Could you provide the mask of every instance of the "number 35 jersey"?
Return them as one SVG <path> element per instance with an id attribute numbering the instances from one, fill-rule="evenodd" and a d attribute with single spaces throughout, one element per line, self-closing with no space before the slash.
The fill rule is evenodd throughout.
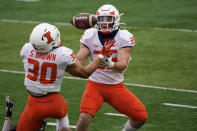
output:
<path id="1" fill-rule="evenodd" d="M 60 92 L 61 84 L 63 77 L 68 66 L 74 63 L 75 63 L 75 58 L 71 49 L 62 46 L 52 50 L 50 52 L 46 53 L 37 53 L 36 51 L 33 47 L 31 43 L 26 43 L 23 47 L 21 51 L 20 55 L 23 59 L 24 66 L 26 74 L 25 75 L 25 79 L 24 83 L 26 87 L 31 87 L 38 88 L 43 91 L 48 92 Z"/>
<path id="2" fill-rule="evenodd" d="M 117 62 L 118 54 L 119 50 L 122 48 L 130 48 L 135 45 L 135 42 L 132 34 L 126 30 L 117 30 L 113 32 L 109 35 L 107 36 L 102 35 L 97 29 L 92 28 L 85 31 L 80 40 L 81 43 L 89 49 L 90 53 L 90 59 L 91 61 L 95 59 L 102 49 L 105 41 L 111 39 L 115 39 L 116 43 L 110 48 L 110 53 L 112 53 L 111 58 L 112 56 L 112 61 Z M 114 70 L 110 69 L 100 65 L 96 71 L 91 75 L 89 79 L 96 82 L 106 84 L 116 84 L 121 82 L 124 80 L 123 73 L 124 72 L 118 72 Z"/>

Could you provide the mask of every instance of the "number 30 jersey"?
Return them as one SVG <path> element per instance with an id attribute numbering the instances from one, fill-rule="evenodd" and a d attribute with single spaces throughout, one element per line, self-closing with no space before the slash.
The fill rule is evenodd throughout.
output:
<path id="1" fill-rule="evenodd" d="M 75 58 L 72 50 L 68 48 L 62 46 L 52 50 L 50 52 L 46 53 L 37 53 L 35 49 L 33 47 L 31 43 L 26 43 L 23 47 L 21 51 L 20 55 L 23 59 L 24 66 L 26 74 L 24 83 L 26 87 L 33 87 L 45 92 L 60 92 L 61 84 L 63 77 L 68 66 L 74 63 L 75 63 Z"/>
<path id="2" fill-rule="evenodd" d="M 105 40 L 110 39 L 115 39 L 116 43 L 110 48 L 110 52 L 112 53 L 112 61 L 117 62 L 118 53 L 121 48 L 130 48 L 135 45 L 133 34 L 132 34 L 126 30 L 117 30 L 111 33 L 110 35 L 106 36 L 107 35 L 103 36 L 102 35 L 97 29 L 92 28 L 85 31 L 80 40 L 80 41 L 83 45 L 89 49 L 90 53 L 90 59 L 91 61 L 95 59 L 102 49 L 104 44 Z M 121 82 L 124 80 L 123 73 L 124 72 L 118 72 L 114 70 L 106 68 L 106 67 L 100 65 L 96 71 L 91 75 L 89 79 L 96 82 L 106 84 L 116 84 Z"/>

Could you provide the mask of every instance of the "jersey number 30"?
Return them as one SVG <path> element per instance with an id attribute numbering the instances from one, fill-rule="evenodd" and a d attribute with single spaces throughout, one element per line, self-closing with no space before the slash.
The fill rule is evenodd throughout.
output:
<path id="1" fill-rule="evenodd" d="M 57 65 L 54 63 L 50 63 L 46 62 L 42 63 L 41 67 L 40 76 L 39 75 L 39 63 L 40 65 L 39 61 L 29 58 L 28 59 L 28 63 L 33 64 L 33 69 L 28 68 L 30 69 L 27 70 L 33 74 L 33 75 L 28 74 L 27 77 L 29 79 L 33 81 L 37 81 L 39 79 L 40 83 L 43 84 L 50 84 L 54 83 L 55 79 L 56 81 L 57 69 Z M 49 73 L 51 73 L 50 78 L 49 80 L 46 79 L 47 71 L 48 68 L 51 68 L 51 72 Z M 39 76 L 40 78 L 38 78 Z"/>

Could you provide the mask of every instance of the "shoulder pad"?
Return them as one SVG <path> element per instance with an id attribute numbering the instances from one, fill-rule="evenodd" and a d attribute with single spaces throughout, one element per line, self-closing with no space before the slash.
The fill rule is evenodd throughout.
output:
<path id="1" fill-rule="evenodd" d="M 84 33 L 81 38 L 81 40 L 84 39 L 84 40 L 87 39 L 85 40 L 92 38 L 92 37 L 97 30 L 94 28 L 89 28 L 91 29 L 87 29 Z"/>
<path id="2" fill-rule="evenodd" d="M 31 43 L 25 43 L 24 46 L 25 48 L 29 48 L 33 47 Z"/>
<path id="3" fill-rule="evenodd" d="M 63 47 L 59 47 L 60 51 L 62 56 L 69 56 L 74 52 L 72 50 L 66 47 L 62 46 Z"/>
<path id="4" fill-rule="evenodd" d="M 25 43 L 22 48 L 20 52 L 20 56 L 23 57 L 28 53 L 26 52 L 32 50 L 33 49 L 33 48 L 31 43 Z M 31 49 L 31 48 L 32 48 L 32 49 Z"/>
<path id="5" fill-rule="evenodd" d="M 67 65 L 71 65 L 71 64 L 75 63 L 76 59 L 74 54 L 72 50 L 66 47 L 62 47 L 60 48 L 61 52 L 61 55 L 62 59 L 60 59 L 67 63 Z"/>
<path id="6" fill-rule="evenodd" d="M 126 41 L 131 41 L 131 37 L 133 37 L 133 34 L 131 33 L 127 30 L 120 30 L 119 35 L 120 33 L 120 38 L 121 38 Z"/>

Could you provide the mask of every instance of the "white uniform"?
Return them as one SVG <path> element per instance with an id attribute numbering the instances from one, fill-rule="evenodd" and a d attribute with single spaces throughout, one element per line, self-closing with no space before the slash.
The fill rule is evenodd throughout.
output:
<path id="1" fill-rule="evenodd" d="M 81 43 L 89 49 L 90 53 L 90 59 L 91 61 L 96 58 L 100 50 L 101 51 L 103 47 L 103 46 L 99 37 L 98 30 L 93 28 L 86 30 L 80 40 Z M 96 82 L 106 84 L 116 84 L 121 82 L 124 80 L 123 73 L 117 72 L 111 69 L 108 69 L 102 66 L 98 66 L 100 67 L 91 75 L 89 79 Z M 135 45 L 133 34 L 130 33 L 126 30 L 118 30 L 118 31 L 114 38 L 116 42 L 111 48 L 111 52 L 113 52 L 112 57 L 112 61 L 116 62 L 117 61 L 118 51 L 122 48 L 130 48 Z"/>
<path id="2" fill-rule="evenodd" d="M 61 82 L 65 73 L 67 67 L 75 62 L 75 59 L 73 55 L 73 51 L 70 49 L 65 47 L 61 47 L 54 49 L 49 52 L 44 54 L 40 53 L 37 53 L 36 51 L 30 43 L 26 43 L 23 47 L 20 54 L 23 59 L 24 66 L 26 74 L 24 83 L 27 89 L 35 93 L 44 94 L 48 92 L 60 92 L 61 84 Z"/>

